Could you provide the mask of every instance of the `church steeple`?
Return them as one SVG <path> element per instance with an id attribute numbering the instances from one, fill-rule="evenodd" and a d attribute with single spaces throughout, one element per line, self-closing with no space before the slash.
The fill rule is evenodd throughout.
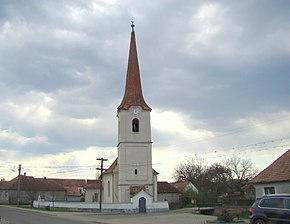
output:
<path id="1" fill-rule="evenodd" d="M 142 91 L 141 81 L 138 60 L 137 50 L 135 38 L 134 24 L 132 20 L 132 25 L 131 38 L 129 54 L 127 72 L 126 80 L 125 93 L 122 101 L 118 108 L 118 111 L 123 110 L 128 110 L 132 106 L 141 106 L 143 110 L 150 110 L 151 112 L 151 109 L 146 103 L 143 96 Z"/>

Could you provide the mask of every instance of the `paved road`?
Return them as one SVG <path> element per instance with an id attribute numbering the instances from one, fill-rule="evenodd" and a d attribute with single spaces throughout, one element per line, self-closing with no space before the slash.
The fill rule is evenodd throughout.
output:
<path id="1" fill-rule="evenodd" d="M 39 212 L 31 210 L 12 207 L 0 206 L 0 216 L 2 217 L 1 224 L 51 224 L 55 223 L 60 224 L 88 224 L 88 222 L 83 222 L 79 220 L 76 221 L 69 219 L 57 216 L 55 214 L 51 213 L 47 213 Z"/>
<path id="2" fill-rule="evenodd" d="M 192 214 L 192 210 L 188 209 L 170 212 L 158 213 L 136 214 L 106 214 L 71 212 L 59 212 L 24 209 L 13 207 L 0 206 L 0 214 L 4 220 L 9 222 L 0 221 L 0 224 L 68 224 L 136 224 L 146 224 L 150 223 L 167 224 L 204 224 L 204 220 L 213 220 L 217 218 L 213 216 L 207 216 L 195 214 Z"/>

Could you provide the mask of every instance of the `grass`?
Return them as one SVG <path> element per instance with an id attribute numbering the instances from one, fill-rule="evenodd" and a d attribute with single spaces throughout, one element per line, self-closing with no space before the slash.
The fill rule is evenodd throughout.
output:
<path id="1" fill-rule="evenodd" d="M 243 211 L 241 215 L 239 216 L 241 220 L 242 219 L 248 219 L 250 214 L 249 213 L 248 211 L 243 209 Z"/>

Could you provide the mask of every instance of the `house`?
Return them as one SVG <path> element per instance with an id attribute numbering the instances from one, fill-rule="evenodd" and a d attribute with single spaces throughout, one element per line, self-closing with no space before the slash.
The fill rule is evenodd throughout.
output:
<path id="1" fill-rule="evenodd" d="M 49 178 L 49 180 L 52 180 L 63 186 L 66 191 L 66 201 L 69 202 L 98 202 L 99 200 L 100 188 L 100 180 L 84 179 L 71 179 L 53 178 Z"/>
<path id="2" fill-rule="evenodd" d="M 64 201 L 66 197 L 66 190 L 59 184 L 54 181 L 44 178 L 35 178 L 31 176 L 21 175 L 9 181 L 0 181 L 0 202 L 7 204 L 16 204 L 19 197 L 19 203 L 24 204 L 29 204 L 35 199 L 39 198 L 49 201 Z"/>
<path id="3" fill-rule="evenodd" d="M 85 202 L 92 203 L 99 203 L 100 201 L 100 180 L 87 180 L 87 183 L 85 187 L 84 186 L 85 198 Z"/>
<path id="4" fill-rule="evenodd" d="M 48 179 L 56 182 L 62 186 L 66 191 L 66 201 L 71 202 L 78 202 L 85 201 L 85 195 L 84 188 L 87 184 L 87 181 L 84 179 L 66 179 L 54 178 L 50 178 Z"/>
<path id="5" fill-rule="evenodd" d="M 189 181 L 179 180 L 181 181 L 179 181 L 172 183 L 171 182 L 172 186 L 173 186 L 181 192 L 180 203 L 184 205 L 191 204 L 195 205 L 196 204 L 196 200 L 198 192 L 199 192 L 197 188 Z"/>
<path id="6" fill-rule="evenodd" d="M 250 181 L 250 183 L 254 186 L 257 198 L 267 194 L 281 194 L 286 193 L 290 194 L 290 149 L 287 151 L 271 164 Z"/>
<path id="7" fill-rule="evenodd" d="M 190 181 L 181 181 L 183 180 L 172 183 L 173 186 L 181 192 L 187 192 L 189 191 L 193 193 L 198 194 L 199 191 L 198 190 Z"/>
<path id="8" fill-rule="evenodd" d="M 9 181 L 1 180 L 0 183 L 0 204 L 9 204 L 9 192 L 8 194 L 9 190 L 8 192 L 10 182 Z"/>
<path id="9" fill-rule="evenodd" d="M 168 201 L 169 204 L 175 203 L 179 203 L 181 192 L 176 189 L 176 188 L 166 181 L 158 181 L 157 185 L 157 189 L 158 195 L 157 194 L 158 201 Z"/>
<path id="10" fill-rule="evenodd" d="M 0 203 L 9 204 L 17 203 L 17 198 L 18 180 L 20 180 L 20 203 L 31 203 L 31 201 L 40 198 L 45 201 L 51 201 L 84 202 L 98 202 L 99 200 L 100 184 L 99 180 L 73 179 L 46 178 L 35 178 L 31 176 L 22 175 L 15 178 L 10 181 L 0 181 Z"/>

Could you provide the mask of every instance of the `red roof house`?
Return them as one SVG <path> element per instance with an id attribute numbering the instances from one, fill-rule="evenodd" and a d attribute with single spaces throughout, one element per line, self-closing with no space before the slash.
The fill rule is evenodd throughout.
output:
<path id="1" fill-rule="evenodd" d="M 181 195 L 180 191 L 178 190 L 173 186 L 169 183 L 165 181 L 158 181 L 157 183 L 158 201 L 168 201 L 168 203 L 178 203 Z"/>
<path id="2" fill-rule="evenodd" d="M 250 181 L 254 186 L 256 191 L 256 197 L 261 197 L 262 195 L 269 194 L 281 194 L 286 193 L 290 194 L 290 149 L 287 151 L 271 164 Z"/>
<path id="3" fill-rule="evenodd" d="M 10 204 L 16 204 L 19 199 L 19 203 L 30 203 L 39 196 L 43 199 L 49 201 L 65 201 L 65 195 L 66 191 L 63 186 L 52 180 L 44 178 L 35 178 L 31 176 L 21 175 L 9 181 L 0 181 L 0 202 Z"/>

